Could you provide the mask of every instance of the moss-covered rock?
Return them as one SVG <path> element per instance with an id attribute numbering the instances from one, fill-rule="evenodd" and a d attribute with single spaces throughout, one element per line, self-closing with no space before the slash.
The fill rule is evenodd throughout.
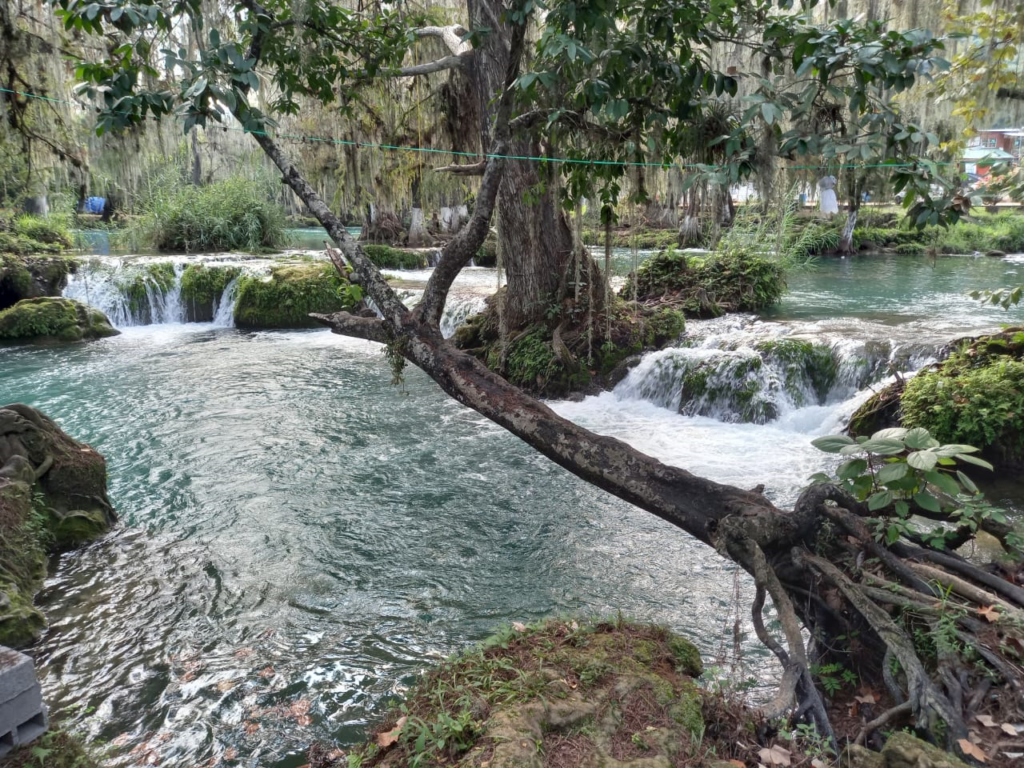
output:
<path id="1" fill-rule="evenodd" d="M 209 266 L 202 264 L 191 264 L 184 269 L 181 278 L 181 299 L 185 307 L 187 322 L 211 322 L 214 318 L 215 312 L 229 283 L 241 275 L 241 268 L 233 266 Z"/>
<path id="2" fill-rule="evenodd" d="M 883 748 L 881 754 L 885 768 L 967 768 L 967 764 L 946 750 L 925 742 L 909 733 L 899 731 L 890 736 Z"/>
<path id="3" fill-rule="evenodd" d="M 1024 328 L 1013 328 L 1000 333 L 964 342 L 944 361 L 926 369 L 908 381 L 900 400 L 903 427 L 926 427 L 939 442 L 972 445 L 981 449 L 986 456 L 995 462 L 1011 465 L 1024 464 Z"/>
<path id="4" fill-rule="evenodd" d="M 69 275 L 76 271 L 78 264 L 74 258 L 60 255 L 44 256 L 21 256 L 0 253 L 0 310 L 7 309 L 22 299 L 52 296 L 60 296 L 67 283 Z"/>
<path id="5" fill-rule="evenodd" d="M 98 310 L 70 299 L 45 297 L 23 300 L 0 313 L 0 341 L 25 342 L 76 341 L 104 338 L 118 334 L 104 314 Z"/>
<path id="6" fill-rule="evenodd" d="M 901 413 L 900 402 L 906 382 L 903 378 L 884 387 L 874 394 L 857 409 L 851 417 L 846 430 L 848 434 L 855 437 L 862 436 L 869 436 L 881 430 L 899 426 L 901 422 Z"/>
<path id="7" fill-rule="evenodd" d="M 38 411 L 26 405 L 0 406 L 0 646 L 21 647 L 35 640 L 45 624 L 43 616 L 33 604 L 34 595 L 43 584 L 47 553 L 76 547 L 105 533 L 117 520 L 106 493 L 106 470 L 104 458 L 90 447 L 71 439 L 54 422 Z"/>
<path id="8" fill-rule="evenodd" d="M 364 768 L 375 766 L 444 765 L 501 768 L 556 765 L 621 767 L 640 764 L 653 768 L 699 763 L 713 758 L 713 746 L 704 737 L 715 726 L 706 721 L 704 695 L 691 678 L 701 673 L 699 655 L 693 645 L 661 627 L 619 622 L 550 621 L 520 629 L 508 628 L 473 649 L 452 658 L 430 672 L 410 691 L 403 706 L 388 714 L 376 740 L 348 758 Z"/>
<path id="9" fill-rule="evenodd" d="M 490 229 L 483 243 L 480 247 L 474 259 L 474 264 L 479 267 L 486 267 L 491 268 L 496 267 L 498 255 L 498 241 L 496 232 Z"/>
<path id="10" fill-rule="evenodd" d="M 640 266 L 636 273 L 630 275 L 620 294 L 624 298 L 632 298 L 635 292 L 638 300 L 667 302 L 690 317 L 702 318 L 718 316 L 728 312 L 757 311 L 769 307 L 780 301 L 786 287 L 783 269 L 777 262 L 760 256 L 732 254 L 697 256 L 672 249 L 668 249 L 651 257 Z"/>
<path id="11" fill-rule="evenodd" d="M 175 265 L 171 262 L 150 262 L 139 268 L 133 268 L 117 281 L 118 288 L 127 301 L 132 314 L 143 319 L 143 324 L 152 322 L 152 305 L 157 296 L 163 297 L 177 285 L 177 275 Z"/>
<path id="12" fill-rule="evenodd" d="M 363 250 L 372 262 L 380 268 L 397 269 L 422 269 L 428 266 L 427 254 L 421 250 L 401 249 L 386 245 L 371 245 L 362 245 Z"/>
<path id="13" fill-rule="evenodd" d="M 612 386 L 623 376 L 623 363 L 644 351 L 660 348 L 681 336 L 685 329 L 685 316 L 673 307 L 638 307 L 634 315 L 632 306 L 616 301 L 607 316 L 595 317 L 589 327 L 584 323 L 570 330 L 561 330 L 558 318 L 510 333 L 508 343 L 502 341 L 494 300 L 489 300 L 487 310 L 470 318 L 458 329 L 454 338 L 456 346 L 471 353 L 516 386 L 545 397 L 564 397 L 574 393 L 595 391 Z"/>
<path id="14" fill-rule="evenodd" d="M 678 231 L 674 229 L 663 229 L 648 227 L 614 229 L 611 234 L 611 243 L 613 248 L 635 248 L 643 250 L 662 249 L 677 246 L 679 239 Z M 584 229 L 581 234 L 582 242 L 591 245 L 604 245 L 606 240 L 604 230 Z"/>
<path id="15" fill-rule="evenodd" d="M 260 329 L 280 329 L 318 327 L 318 323 L 309 317 L 310 313 L 330 314 L 346 308 L 346 301 L 340 293 L 347 283 L 329 263 L 303 263 L 274 267 L 269 277 L 244 275 L 240 278 L 234 316 L 236 325 L 241 328 Z"/>

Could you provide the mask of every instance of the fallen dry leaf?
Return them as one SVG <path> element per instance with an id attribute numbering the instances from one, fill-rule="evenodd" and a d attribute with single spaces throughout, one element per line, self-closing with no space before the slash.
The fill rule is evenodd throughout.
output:
<path id="1" fill-rule="evenodd" d="M 1008 723 L 1003 723 L 1001 726 L 1001 730 L 1009 735 L 1013 736 L 1017 736 L 1017 729 L 1012 725 Z"/>
<path id="2" fill-rule="evenodd" d="M 526 632 L 526 625 L 521 622 L 512 622 L 512 627 L 515 631 L 520 632 Z"/>
<path id="3" fill-rule="evenodd" d="M 977 610 L 979 614 L 989 622 L 995 622 L 999 620 L 1000 616 L 998 609 L 994 606 L 987 606 Z"/>
<path id="4" fill-rule="evenodd" d="M 327 758 L 331 760 L 339 760 L 345 757 L 346 753 L 341 748 L 337 748 L 328 753 Z"/>
<path id="5" fill-rule="evenodd" d="M 117 747 L 123 746 L 128 743 L 131 739 L 131 734 L 126 732 L 118 736 L 111 741 L 111 745 Z"/>
<path id="6" fill-rule="evenodd" d="M 289 712 L 294 716 L 300 716 L 306 714 L 310 709 L 311 703 L 309 699 L 304 698 L 298 700 L 290 705 Z"/>
<path id="7" fill-rule="evenodd" d="M 873 704 L 877 702 L 877 698 L 872 692 L 866 692 L 862 695 L 854 697 L 855 701 L 859 702 L 863 704 Z"/>
<path id="8" fill-rule="evenodd" d="M 397 722 L 395 727 L 391 731 L 379 733 L 376 738 L 378 746 L 385 749 L 395 743 L 398 739 L 402 729 L 407 721 L 407 717 L 403 716 Z"/>
<path id="9" fill-rule="evenodd" d="M 812 768 L 828 768 L 828 764 L 819 758 L 816 758 L 811 761 Z"/>
<path id="10" fill-rule="evenodd" d="M 975 716 L 976 720 L 986 727 L 998 727 L 998 725 L 990 715 L 980 714 Z"/>
<path id="11" fill-rule="evenodd" d="M 745 763 L 736 759 L 732 759 L 727 761 L 732 765 L 736 766 L 736 768 L 745 768 Z"/>
<path id="12" fill-rule="evenodd" d="M 791 766 L 791 752 L 780 745 L 775 745 L 769 748 L 762 748 L 758 753 L 760 760 L 769 765 Z"/>
<path id="13" fill-rule="evenodd" d="M 252 722 L 245 722 L 244 728 L 246 735 L 252 735 L 259 731 L 261 727 L 260 723 Z"/>
<path id="14" fill-rule="evenodd" d="M 276 672 L 272 666 L 268 666 L 258 672 L 260 677 L 268 678 L 276 675 Z"/>
<path id="15" fill-rule="evenodd" d="M 231 690 L 236 685 L 235 681 L 231 680 L 223 680 L 216 685 L 217 689 L 222 692 L 226 692 Z"/>
<path id="16" fill-rule="evenodd" d="M 980 747 L 966 739 L 958 739 L 958 744 L 965 755 L 972 757 L 980 762 L 987 762 L 987 755 Z"/>
<path id="17" fill-rule="evenodd" d="M 310 715 L 299 715 L 296 719 L 298 725 L 306 727 L 311 725 L 313 721 Z"/>
<path id="18" fill-rule="evenodd" d="M 243 659 L 253 655 L 256 652 L 251 648 L 246 647 L 240 649 L 233 654 L 235 658 Z"/>

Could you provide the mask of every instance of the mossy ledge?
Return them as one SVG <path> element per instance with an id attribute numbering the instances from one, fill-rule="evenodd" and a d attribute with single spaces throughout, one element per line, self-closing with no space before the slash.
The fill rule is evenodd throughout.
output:
<path id="1" fill-rule="evenodd" d="M 402 249 L 386 245 L 367 244 L 362 246 L 364 252 L 367 256 L 376 266 L 386 269 L 420 269 L 425 268 L 429 265 L 426 251 L 411 249 Z"/>
<path id="2" fill-rule="evenodd" d="M 184 269 L 181 278 L 181 299 L 185 307 L 188 322 L 208 322 L 214 320 L 214 314 L 228 284 L 241 275 L 241 268 L 233 266 L 209 266 L 202 264 L 191 264 Z"/>
<path id="3" fill-rule="evenodd" d="M 310 313 L 330 314 L 345 309 L 346 303 L 340 292 L 347 283 L 329 263 L 306 263 L 273 267 L 269 277 L 245 275 L 240 278 L 234 316 L 236 327 L 252 329 L 282 329 L 319 327 L 319 323 L 309 317 Z"/>
<path id="4" fill-rule="evenodd" d="M 680 337 L 685 330 L 685 317 L 673 307 L 633 307 L 622 301 L 615 301 L 608 313 L 594 318 L 589 330 L 585 322 L 567 331 L 559 332 L 559 318 L 510 333 L 508 343 L 503 344 L 495 299 L 489 299 L 487 310 L 470 318 L 456 332 L 454 344 L 476 357 L 515 385 L 538 395 L 554 398 L 599 391 L 613 386 L 627 374 L 629 362 L 645 351 L 658 349 Z"/>
<path id="5" fill-rule="evenodd" d="M 404 702 L 386 715 L 374 740 L 347 757 L 349 766 L 489 766 L 493 768 L 541 768 L 548 765 L 624 766 L 645 757 L 644 765 L 681 765 L 708 752 L 703 743 L 720 725 L 731 726 L 730 720 L 706 716 L 703 694 L 693 680 L 703 672 L 699 653 L 692 644 L 662 627 L 619 621 L 551 620 L 536 625 L 508 627 L 476 647 L 450 659 L 427 673 L 409 693 Z M 562 754 L 587 756 L 583 761 L 559 762 Z"/>
<path id="6" fill-rule="evenodd" d="M 39 739 L 12 752 L 4 759 L 3 768 L 100 768 L 100 760 L 74 734 L 51 723 L 51 729 Z"/>
<path id="7" fill-rule="evenodd" d="M 899 381 L 882 390 L 867 401 L 851 418 L 848 430 L 853 434 L 869 434 L 875 430 L 891 426 L 924 427 L 940 442 L 977 446 L 989 461 L 1007 467 L 1024 467 L 1024 327 L 1007 329 L 999 333 L 956 342 L 948 348 L 952 351 L 946 359 L 926 368 L 905 382 Z"/>
<path id="8" fill-rule="evenodd" d="M 34 595 L 43 584 L 48 553 L 74 548 L 101 536 L 116 522 L 116 516 L 107 496 L 105 459 L 94 449 L 71 438 L 44 414 L 26 405 L 15 404 L 0 407 L 0 645 L 18 648 L 34 642 L 45 625 L 45 618 L 33 604 Z"/>
<path id="9" fill-rule="evenodd" d="M 44 297 L 23 300 L 0 313 L 0 342 L 70 342 L 103 338 L 119 334 L 102 312 L 77 301 L 63 298 Z"/>

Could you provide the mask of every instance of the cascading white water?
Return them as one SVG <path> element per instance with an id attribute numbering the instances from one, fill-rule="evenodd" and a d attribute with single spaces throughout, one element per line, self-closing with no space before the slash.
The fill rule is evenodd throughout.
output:
<path id="1" fill-rule="evenodd" d="M 914 371 L 935 357 L 937 347 L 926 344 L 915 346 L 886 341 L 795 335 L 787 325 L 759 322 L 749 316 L 735 316 L 715 321 L 693 322 L 683 345 L 646 354 L 613 392 L 619 401 L 640 400 L 690 416 L 707 416 L 723 422 L 748 422 L 761 424 L 772 422 L 802 408 L 840 404 L 897 370 Z"/>
<path id="2" fill-rule="evenodd" d="M 444 310 L 440 324 L 441 333 L 444 338 L 450 338 L 454 336 L 456 331 L 470 316 L 483 312 L 486 307 L 486 296 L 471 295 L 449 295 Z"/>
<path id="3" fill-rule="evenodd" d="M 239 277 L 235 277 L 226 285 L 223 293 L 219 300 L 215 303 L 214 312 L 213 325 L 217 327 L 234 327 L 234 309 L 237 298 Z"/>
<path id="4" fill-rule="evenodd" d="M 178 324 L 189 322 L 188 308 L 182 298 L 182 276 L 188 266 L 186 261 L 172 261 L 173 275 L 172 281 L 161 283 L 151 270 L 153 264 L 158 262 L 111 258 L 89 260 L 71 277 L 62 295 L 100 309 L 116 328 L 147 325 Z M 213 325 L 220 327 L 233 327 L 234 306 L 238 291 L 238 279 L 235 278 L 226 285 L 223 293 L 213 306 Z M 244 268 L 247 273 L 261 272 L 261 265 L 246 264 Z M 142 292 L 134 302 L 130 297 L 133 290 Z"/>

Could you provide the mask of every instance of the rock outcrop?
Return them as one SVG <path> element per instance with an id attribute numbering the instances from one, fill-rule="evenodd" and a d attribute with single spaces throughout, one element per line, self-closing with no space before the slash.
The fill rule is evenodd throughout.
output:
<path id="1" fill-rule="evenodd" d="M 73 548 L 96 538 L 107 532 L 117 519 L 106 493 L 106 467 L 104 458 L 92 448 L 69 437 L 53 421 L 37 410 L 26 405 L 16 404 L 0 407 L 0 645 L 18 648 L 34 641 L 45 624 L 45 619 L 32 601 L 45 576 L 47 553 Z"/>
<path id="2" fill-rule="evenodd" d="M 0 342 L 31 342 L 76 341 L 95 339 L 118 335 L 108 319 L 101 311 L 70 299 L 49 297 L 22 300 L 0 312 Z"/>

